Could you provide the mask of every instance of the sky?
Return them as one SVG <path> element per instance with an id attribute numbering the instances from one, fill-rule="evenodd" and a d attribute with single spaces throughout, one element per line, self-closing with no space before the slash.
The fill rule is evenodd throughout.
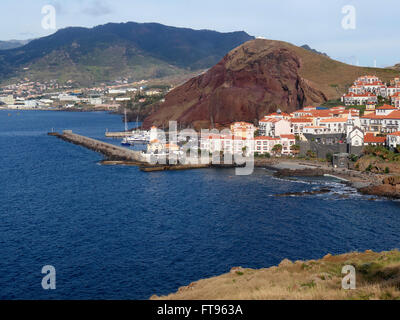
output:
<path id="1" fill-rule="evenodd" d="M 172 26 L 214 30 L 222 32 L 244 31 L 253 36 L 285 41 L 298 45 L 307 44 L 313 48 L 326 53 L 335 59 L 355 65 L 384 67 L 400 63 L 400 0 L 394 0 L 325 0 L 171 0 L 0 0 L 0 40 L 16 39 L 21 40 L 35 38 L 48 35 L 59 29 L 71 26 L 91 27 L 110 22 L 156 22 Z M 56 29 L 44 29 L 41 22 L 47 15 L 42 13 L 42 9 L 46 4 L 55 7 Z M 352 7 L 350 11 L 341 11 L 348 7 Z"/>

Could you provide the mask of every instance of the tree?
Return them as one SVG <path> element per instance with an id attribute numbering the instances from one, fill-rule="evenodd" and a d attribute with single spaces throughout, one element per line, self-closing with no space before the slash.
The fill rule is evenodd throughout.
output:
<path id="1" fill-rule="evenodd" d="M 300 146 L 298 145 L 292 145 L 290 148 L 293 154 L 298 154 L 300 151 Z"/>
<path id="2" fill-rule="evenodd" d="M 276 155 L 281 154 L 282 150 L 282 148 L 283 148 L 281 144 L 276 144 L 272 149 L 272 150 Z"/>

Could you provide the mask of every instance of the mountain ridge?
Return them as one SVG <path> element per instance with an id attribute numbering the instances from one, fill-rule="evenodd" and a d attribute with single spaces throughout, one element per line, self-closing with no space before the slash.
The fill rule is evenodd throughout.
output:
<path id="1" fill-rule="evenodd" d="M 166 26 L 158 23 L 144 23 L 129 22 L 125 23 L 109 23 L 91 28 L 77 27 L 70 27 L 59 30 L 51 35 L 33 40 L 24 46 L 0 52 L 0 80 L 6 80 L 12 77 L 25 77 L 41 79 L 56 78 L 62 81 L 75 75 L 85 84 L 105 81 L 120 77 L 130 77 L 135 80 L 171 75 L 189 70 L 196 70 L 207 69 L 217 62 L 230 50 L 244 42 L 254 38 L 243 31 L 225 33 L 209 30 L 199 30 Z"/>

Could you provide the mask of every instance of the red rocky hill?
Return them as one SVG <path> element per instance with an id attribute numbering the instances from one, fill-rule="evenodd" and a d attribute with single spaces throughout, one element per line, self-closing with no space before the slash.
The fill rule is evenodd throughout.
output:
<path id="1" fill-rule="evenodd" d="M 394 75 L 394 70 L 363 68 L 350 66 L 285 42 L 257 39 L 245 43 L 231 51 L 216 65 L 204 73 L 190 80 L 173 90 L 167 95 L 164 103 L 144 121 L 143 125 L 146 129 L 152 125 L 167 127 L 170 120 L 178 121 L 183 126 L 191 125 L 196 128 L 206 128 L 216 126 L 224 126 L 234 121 L 246 121 L 255 123 L 266 114 L 280 109 L 286 112 L 291 112 L 308 105 L 316 105 L 333 98 L 338 98 L 355 79 L 360 75 L 373 72 L 385 80 Z"/>

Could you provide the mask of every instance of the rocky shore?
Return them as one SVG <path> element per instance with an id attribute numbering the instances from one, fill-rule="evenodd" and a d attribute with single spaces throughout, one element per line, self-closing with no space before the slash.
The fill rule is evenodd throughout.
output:
<path id="1" fill-rule="evenodd" d="M 281 178 L 290 177 L 306 177 L 331 176 L 341 180 L 343 183 L 355 188 L 362 194 L 380 196 L 395 199 L 400 199 L 400 177 L 386 174 L 359 171 L 343 168 L 335 168 L 325 163 L 320 162 L 295 159 L 285 159 L 256 159 L 255 164 L 256 167 L 263 167 L 275 171 L 274 175 Z"/>
<path id="2" fill-rule="evenodd" d="M 360 192 L 364 194 L 371 195 L 376 195 L 393 199 L 400 199 L 400 177 L 398 176 L 390 176 L 390 177 L 383 178 L 382 183 L 372 184 L 369 186 L 362 188 L 359 189 Z"/>

